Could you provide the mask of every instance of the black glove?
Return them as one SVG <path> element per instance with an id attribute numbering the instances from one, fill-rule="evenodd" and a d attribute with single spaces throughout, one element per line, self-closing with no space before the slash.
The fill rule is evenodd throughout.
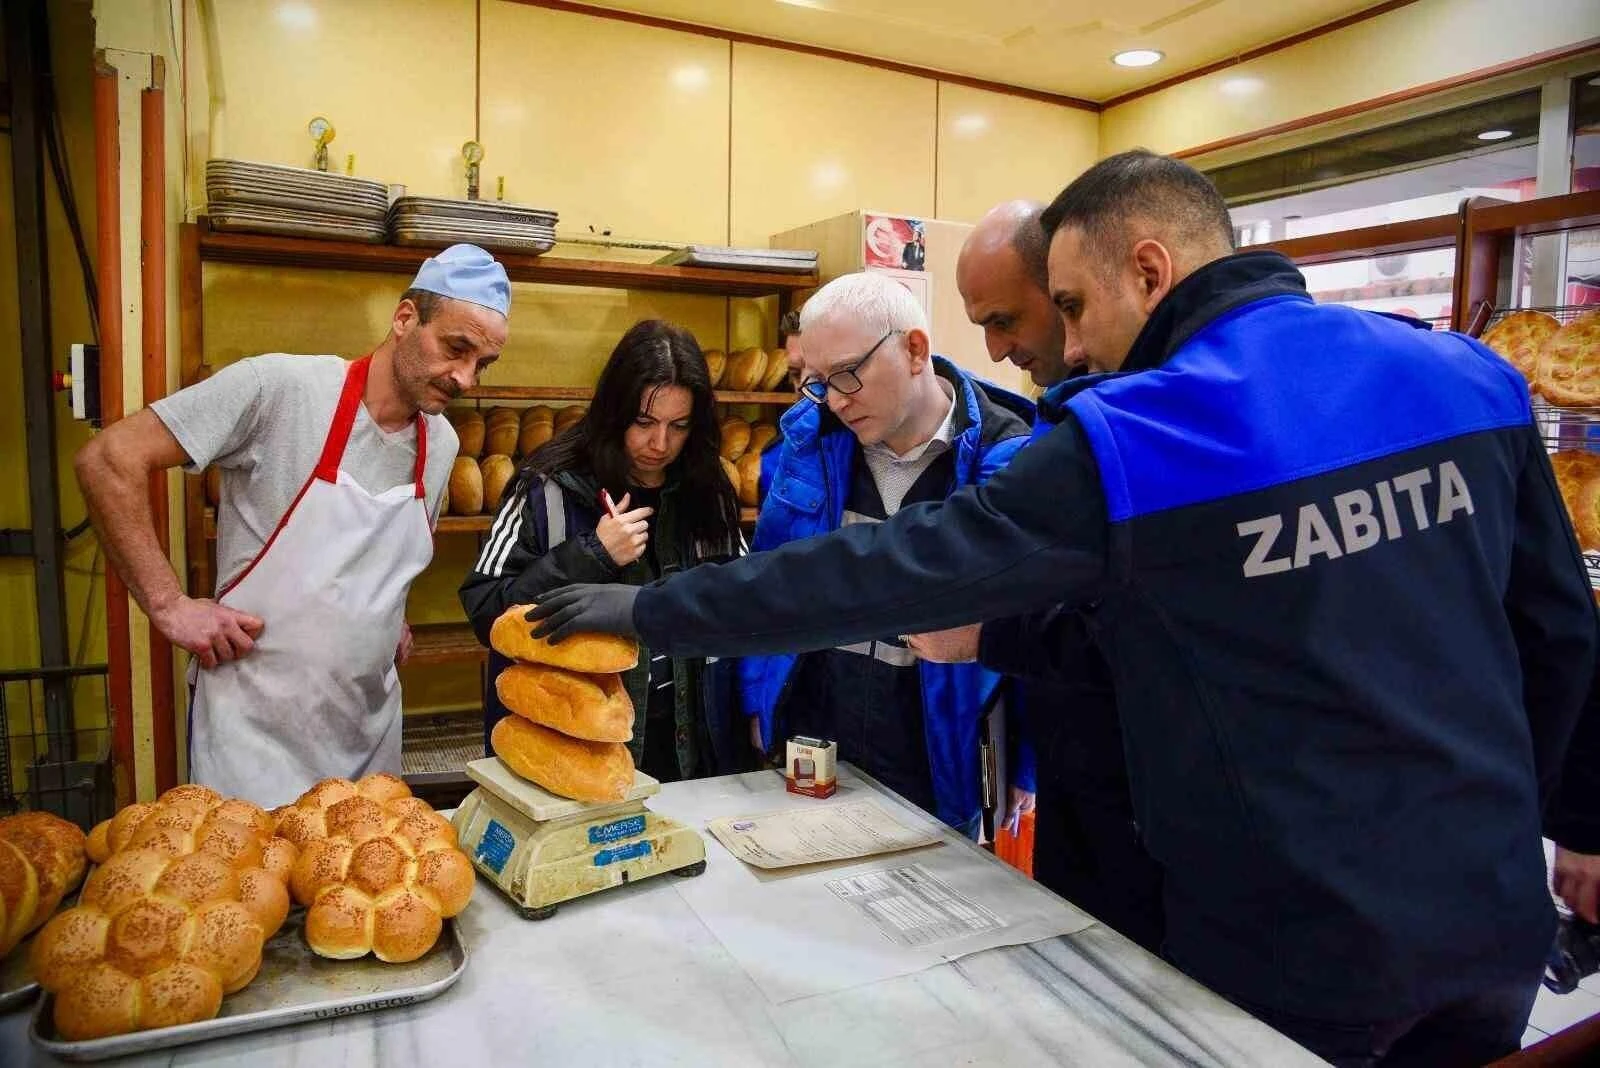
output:
<path id="1" fill-rule="evenodd" d="M 633 621 L 633 607 L 639 588 L 622 584 L 573 584 L 555 590 L 541 598 L 539 603 L 524 616 L 528 622 L 538 624 L 533 631 L 533 638 L 546 638 L 553 644 L 580 633 L 605 633 L 631 638 L 638 638 Z"/>

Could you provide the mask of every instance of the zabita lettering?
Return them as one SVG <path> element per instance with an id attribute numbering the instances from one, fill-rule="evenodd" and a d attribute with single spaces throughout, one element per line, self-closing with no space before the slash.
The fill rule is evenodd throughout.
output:
<path id="1" fill-rule="evenodd" d="M 1238 535 L 1250 544 L 1242 569 L 1245 577 L 1254 578 L 1307 567 L 1320 560 L 1335 560 L 1451 521 L 1457 516 L 1475 514 L 1469 486 L 1456 464 L 1445 460 L 1435 469 L 1424 468 L 1334 496 L 1330 501 L 1306 503 L 1294 512 L 1269 515 L 1237 524 Z"/>

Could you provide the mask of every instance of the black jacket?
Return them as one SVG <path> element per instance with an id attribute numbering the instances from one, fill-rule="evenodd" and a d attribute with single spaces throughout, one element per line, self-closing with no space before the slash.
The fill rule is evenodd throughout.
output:
<path id="1" fill-rule="evenodd" d="M 1168 956 L 1223 995 L 1312 1019 L 1373 1022 L 1419 1012 L 1536 974 L 1555 930 L 1539 840 L 1542 802 L 1553 788 L 1595 664 L 1595 608 L 1520 376 L 1494 353 L 1459 335 L 1422 332 L 1383 316 L 1311 302 L 1294 267 L 1275 253 L 1242 253 L 1201 268 L 1173 290 L 1144 327 L 1121 374 L 1078 379 L 1056 394 L 1064 420 L 986 485 L 903 511 L 882 526 L 854 527 L 719 568 L 703 568 L 640 592 L 633 617 L 640 634 L 678 653 L 789 651 L 1043 611 L 1057 602 L 1080 607 L 1114 674 L 1136 814 L 1146 846 L 1164 869 Z M 1067 628 L 1061 616 L 1037 620 L 1027 639 L 1045 656 Z"/>

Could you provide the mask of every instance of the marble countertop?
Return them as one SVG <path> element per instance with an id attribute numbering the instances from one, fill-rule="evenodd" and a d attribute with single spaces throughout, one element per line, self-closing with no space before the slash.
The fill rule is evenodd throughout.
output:
<path id="1" fill-rule="evenodd" d="M 403 1008 L 218 1040 L 115 1062 L 134 1065 L 342 1065 L 348 1068 L 434 1068 L 470 1064 L 769 1066 L 910 1066 L 1201 1065 L 1286 1068 L 1323 1062 L 1103 925 L 1027 945 L 987 950 L 911 974 L 773 1005 L 678 892 L 676 879 L 657 878 L 563 905 L 553 921 L 527 922 L 485 881 L 458 922 L 472 958 L 461 980 L 437 999 Z M 703 809 L 710 790 L 728 801 L 725 816 L 751 812 L 748 800 L 771 786 L 755 775 L 663 785 L 659 810 L 678 798 Z M 27 1035 L 31 1009 L 0 1015 L 0 1064 L 59 1064 L 30 1045 Z M 986 853 L 996 881 L 1023 877 Z M 947 846 L 978 849 L 949 831 Z"/>

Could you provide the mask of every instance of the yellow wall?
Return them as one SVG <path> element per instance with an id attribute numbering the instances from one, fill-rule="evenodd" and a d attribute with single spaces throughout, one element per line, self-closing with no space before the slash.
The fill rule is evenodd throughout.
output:
<path id="1" fill-rule="evenodd" d="M 1364 22 L 1120 105 L 1101 113 L 1100 148 L 1102 156 L 1137 146 L 1164 152 L 1176 152 L 1236 136 L 1600 37 L 1600 4 L 1592 0 L 1543 0 L 1515 5 L 1502 0 L 1420 0 Z"/>
<path id="2" fill-rule="evenodd" d="M 999 200 L 1019 195 L 1048 196 L 1094 160 L 1096 116 L 856 64 L 496 0 L 483 2 L 481 72 L 473 83 L 473 1 L 306 0 L 286 22 L 282 5 L 261 0 L 216 0 L 190 47 L 191 192 L 201 190 L 205 156 L 224 155 L 306 166 L 312 153 L 305 122 L 320 113 L 335 124 L 334 163 L 354 152 L 357 173 L 426 193 L 461 196 L 465 189 L 458 148 L 472 135 L 476 85 L 485 195 L 504 177 L 507 200 L 559 209 L 563 236 L 608 231 L 621 238 L 765 246 L 772 233 L 862 207 L 972 221 Z M 509 346 L 488 381 L 501 384 L 585 384 L 592 381 L 617 338 L 638 318 L 654 315 L 681 321 L 709 348 L 772 343 L 774 302 L 517 285 Z M 360 353 L 381 339 L 403 279 L 372 275 L 218 267 L 205 269 L 206 361 L 217 366 L 260 351 Z M 473 537 L 439 538 L 434 566 L 414 586 L 409 614 L 414 622 L 457 621 L 456 584 L 474 557 Z M 405 672 L 408 709 L 461 705 L 477 699 L 473 672 L 429 668 Z M 987 117 L 984 130 L 939 128 L 972 113 Z M 557 254 L 585 256 L 620 254 L 573 244 Z M 1027 165 L 995 166 L 1007 157 Z"/>
<path id="3" fill-rule="evenodd" d="M 939 88 L 936 216 L 941 219 L 974 221 L 999 202 L 1022 197 L 1048 202 L 1098 154 L 1099 118 L 1093 113 L 943 82 Z"/>

